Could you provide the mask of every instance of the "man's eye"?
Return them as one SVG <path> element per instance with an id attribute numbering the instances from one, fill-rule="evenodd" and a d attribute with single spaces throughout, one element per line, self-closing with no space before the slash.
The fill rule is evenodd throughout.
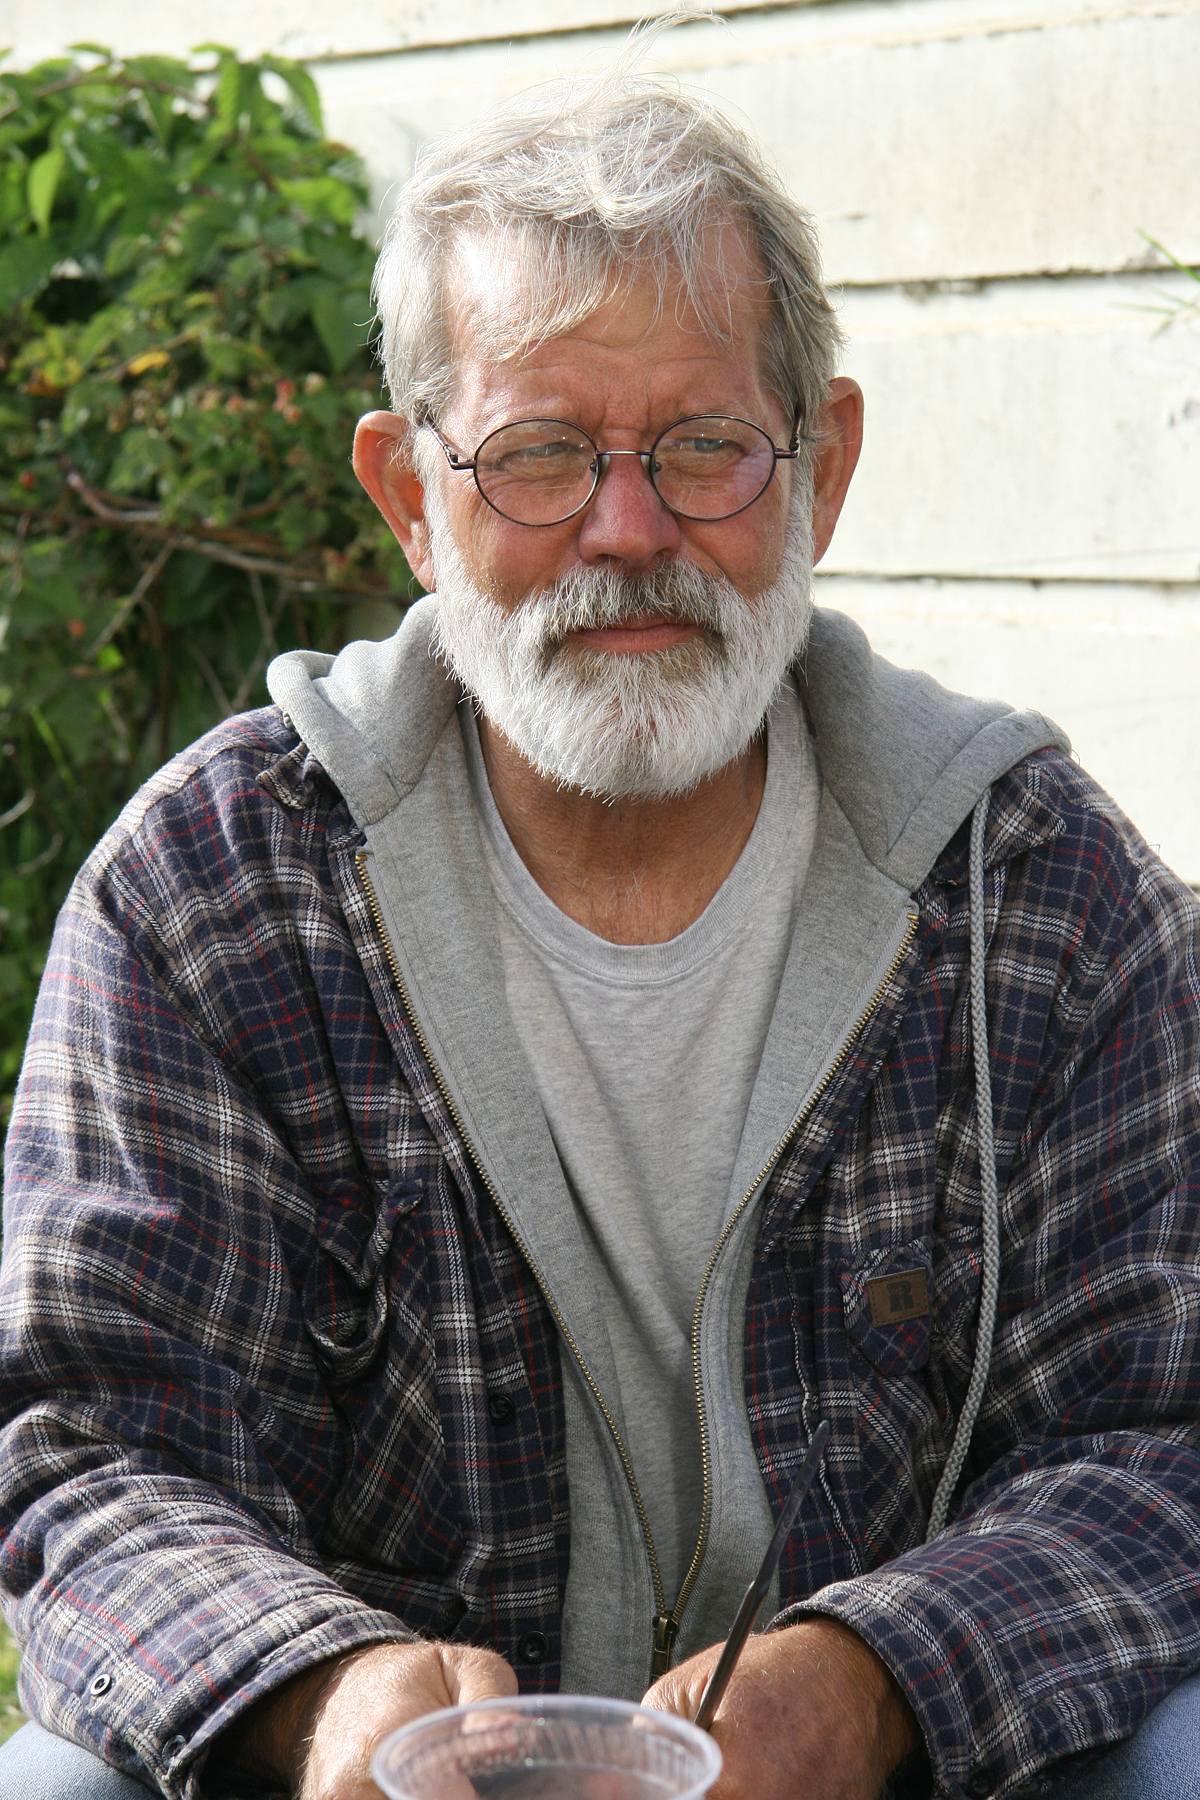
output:
<path id="1" fill-rule="evenodd" d="M 658 446 L 657 457 L 660 464 L 677 467 L 702 465 L 709 468 L 717 464 L 727 466 L 735 463 L 745 455 L 745 447 L 734 439 L 716 436 L 690 436 L 685 438 L 674 438 Z"/>
<path id="2" fill-rule="evenodd" d="M 577 446 L 549 441 L 520 446 L 506 450 L 491 462 L 490 467 L 495 473 L 516 476 L 542 476 L 574 471 L 587 465 L 590 455 Z"/>

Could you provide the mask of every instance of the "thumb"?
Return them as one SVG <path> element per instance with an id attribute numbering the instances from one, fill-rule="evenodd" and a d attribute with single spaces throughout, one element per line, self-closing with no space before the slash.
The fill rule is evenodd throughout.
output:
<path id="1" fill-rule="evenodd" d="M 662 1676 L 644 1695 L 642 1704 L 650 1708 L 676 1714 L 690 1721 L 694 1719 L 707 1682 L 723 1646 L 718 1644 L 711 1649 L 694 1656 Z"/>
<path id="2" fill-rule="evenodd" d="M 446 1687 L 453 1705 L 463 1705 L 484 1699 L 516 1697 L 518 1691 L 518 1681 L 512 1667 L 500 1656 L 490 1651 L 467 1645 L 444 1644 L 439 1647 Z"/>

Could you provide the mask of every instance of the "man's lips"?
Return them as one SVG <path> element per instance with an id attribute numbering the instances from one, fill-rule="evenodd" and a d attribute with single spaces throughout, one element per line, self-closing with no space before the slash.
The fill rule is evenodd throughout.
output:
<path id="1" fill-rule="evenodd" d="M 660 616 L 645 616 L 624 621 L 618 625 L 586 629 L 571 633 L 568 639 L 611 654 L 636 655 L 663 650 L 700 634 L 703 628 L 689 621 L 665 619 Z"/>

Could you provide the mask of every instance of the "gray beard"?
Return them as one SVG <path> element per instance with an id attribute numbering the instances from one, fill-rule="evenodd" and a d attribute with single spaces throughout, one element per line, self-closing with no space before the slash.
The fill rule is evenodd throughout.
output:
<path id="1" fill-rule="evenodd" d="M 609 801 L 684 796 L 741 754 L 758 733 L 786 672 L 803 650 L 812 610 L 811 484 L 801 478 L 795 496 L 778 578 L 753 601 L 742 596 L 727 579 L 676 561 L 642 575 L 608 567 L 580 568 L 507 610 L 472 584 L 439 511 L 426 500 L 438 606 L 433 649 L 476 700 L 486 717 L 545 779 Z M 698 624 L 701 635 L 662 650 L 619 656 L 566 640 L 575 632 L 618 625 L 638 616 Z"/>

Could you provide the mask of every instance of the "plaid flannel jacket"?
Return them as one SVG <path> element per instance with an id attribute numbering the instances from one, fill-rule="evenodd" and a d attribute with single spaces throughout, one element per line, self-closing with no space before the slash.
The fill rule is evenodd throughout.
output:
<path id="1" fill-rule="evenodd" d="M 206 1747 L 243 1707 L 312 1661 L 347 1647 L 420 1633 L 481 1642 L 511 1658 L 526 1689 L 554 1687 L 569 1544 L 560 1350 L 539 1290 L 483 1190 L 401 1007 L 353 862 L 358 836 L 342 800 L 277 710 L 226 725 L 162 771 L 119 820 L 82 872 L 59 921 L 11 1125 L 0 1291 L 0 1568 L 9 1620 L 26 1645 L 20 1693 L 31 1714 L 172 1795 L 196 1795 Z M 847 1620 L 893 1668 L 923 1727 L 939 1791 L 975 1797 L 1032 1781 L 1058 1760 L 1127 1735 L 1200 1657 L 1200 987 L 1196 904 L 1089 780 L 1057 753 L 1040 754 L 993 786 L 987 845 L 987 994 L 1004 1244 L 992 1369 L 949 1529 L 926 1545 L 927 1512 L 969 1378 L 980 1281 L 979 1181 L 967 991 L 966 829 L 956 834 L 920 891 L 917 937 L 771 1177 L 745 1323 L 745 1397 L 764 1479 L 778 1507 L 818 1417 L 832 1421 L 832 1445 L 781 1566 L 786 1622 L 808 1607 Z M 924 1272 L 931 1310 L 898 1326 L 873 1322 L 868 1282 Z"/>

